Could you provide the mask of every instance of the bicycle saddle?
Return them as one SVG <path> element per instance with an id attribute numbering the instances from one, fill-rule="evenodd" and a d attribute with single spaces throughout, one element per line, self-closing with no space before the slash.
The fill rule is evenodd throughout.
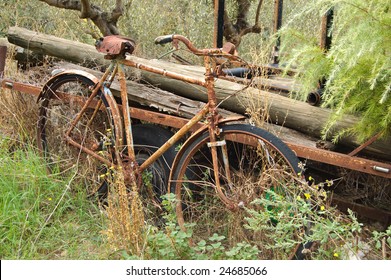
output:
<path id="1" fill-rule="evenodd" d="M 105 54 L 110 58 L 114 58 L 118 56 L 125 56 L 126 53 L 131 54 L 132 54 L 135 48 L 135 41 L 129 38 L 123 36 L 117 35 L 111 35 L 103 37 L 102 37 L 95 42 L 95 46 L 98 51 Z"/>

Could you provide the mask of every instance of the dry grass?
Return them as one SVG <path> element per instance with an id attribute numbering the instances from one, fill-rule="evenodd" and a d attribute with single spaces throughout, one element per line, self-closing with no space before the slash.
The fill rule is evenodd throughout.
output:
<path id="1" fill-rule="evenodd" d="M 33 120 L 38 120 L 38 108 L 35 97 L 17 92 L 0 88 L 1 95 L 0 104 L 0 120 L 1 132 L 13 139 L 20 141 L 27 141 L 29 142 L 34 139 L 36 129 L 35 128 L 36 123 Z M 17 68 L 16 62 L 11 59 L 12 49 L 8 51 L 9 55 L 6 61 L 6 67 L 4 75 L 5 78 L 10 77 L 14 80 L 30 83 L 30 81 L 35 81 L 35 79 L 29 79 L 29 77 L 33 75 L 33 71 L 28 71 L 25 73 L 20 72 Z"/>
<path id="2" fill-rule="evenodd" d="M 135 183 L 131 183 L 131 190 L 128 189 L 125 183 L 123 173 L 117 170 L 114 174 L 114 179 L 110 186 L 108 198 L 108 205 L 106 209 L 108 215 L 109 223 L 108 229 L 105 233 L 111 246 L 115 250 L 124 250 L 134 256 L 141 256 L 145 239 L 143 232 L 144 228 L 144 216 L 142 204 L 139 196 L 137 187 Z"/>

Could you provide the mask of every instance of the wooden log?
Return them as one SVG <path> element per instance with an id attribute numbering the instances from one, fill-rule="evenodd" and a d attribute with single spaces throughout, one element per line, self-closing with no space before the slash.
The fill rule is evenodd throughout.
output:
<path id="1" fill-rule="evenodd" d="M 129 80 L 126 82 L 128 95 L 130 102 L 139 104 L 137 106 L 143 106 L 152 108 L 162 112 L 186 118 L 192 118 L 197 113 L 198 113 L 205 104 L 204 102 L 193 100 L 180 96 L 174 94 L 149 85 L 142 84 Z M 104 74 L 99 71 L 90 69 L 82 66 L 66 62 L 60 62 L 55 65 L 54 70 L 69 69 L 76 69 L 85 71 L 99 78 Z M 114 81 L 110 88 L 113 94 L 114 95 L 120 97 L 120 86 L 118 81 Z M 234 115 L 235 113 L 222 109 L 221 114 L 226 117 Z"/>
<path id="2" fill-rule="evenodd" d="M 223 80 L 216 80 L 216 91 L 218 98 L 222 102 L 221 107 L 237 113 L 244 114 L 249 105 L 268 112 L 269 118 L 272 123 L 288 127 L 317 138 L 321 138 L 324 126 L 332 115 L 332 111 L 326 108 L 315 107 L 303 102 L 254 88 L 248 88 L 236 83 Z M 16 27 L 11 27 L 8 32 L 8 40 L 12 43 L 36 51 L 77 63 L 81 63 L 85 65 L 99 67 L 107 64 L 102 54 L 98 53 L 93 46 L 67 40 L 39 33 Z M 144 81 L 160 88 L 191 99 L 205 102 L 207 98 L 204 88 L 192 85 L 155 74 L 143 71 L 138 71 L 137 75 Z M 186 75 L 187 77 L 202 79 L 204 75 L 204 68 L 195 66 L 180 65 L 159 60 L 148 60 L 132 56 L 129 58 L 137 62 Z M 366 152 L 389 161 L 391 157 L 391 138 L 377 140 L 366 148 Z M 355 116 L 346 116 L 341 120 L 337 121 L 333 128 L 335 132 L 351 128 L 360 120 Z M 346 136 L 339 139 L 339 144 L 353 148 L 357 147 L 360 143 L 352 136 Z"/>

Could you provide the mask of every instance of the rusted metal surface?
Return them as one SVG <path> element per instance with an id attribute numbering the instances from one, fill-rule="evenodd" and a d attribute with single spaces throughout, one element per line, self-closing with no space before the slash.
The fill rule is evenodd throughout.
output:
<path id="1" fill-rule="evenodd" d="M 347 155 L 351 156 L 355 156 L 356 155 L 361 151 L 377 140 L 380 136 L 380 133 L 377 134 L 372 137 L 367 141 L 355 149 L 350 153 Z"/>
<path id="2" fill-rule="evenodd" d="M 4 73 L 6 58 L 7 50 L 7 46 L 0 46 L 0 77 L 1 79 L 4 75 Z"/>
<path id="3" fill-rule="evenodd" d="M 339 197 L 338 197 L 334 195 L 332 199 L 332 204 L 336 205 L 340 210 L 345 212 L 349 209 L 357 213 L 361 216 L 364 217 L 368 218 L 372 220 L 376 220 L 382 223 L 388 227 L 391 223 L 391 212 L 371 207 L 356 203 L 345 198 Z"/>
<path id="4" fill-rule="evenodd" d="M 151 66 L 150 66 L 132 61 L 131 58 L 124 60 L 120 62 L 124 64 L 125 65 L 143 70 L 153 73 L 169 77 L 175 79 L 180 80 L 194 84 L 205 87 L 205 81 L 202 79 L 196 79 L 170 71 L 166 71 L 166 70 Z"/>
<path id="5" fill-rule="evenodd" d="M 14 90 L 19 92 L 26 93 L 36 96 L 40 96 L 39 95 L 41 91 L 41 87 L 39 87 L 35 85 L 31 85 L 19 82 L 16 82 L 9 79 L 3 79 L 1 82 L 1 84 L 2 88 L 7 89 Z"/>
<path id="6" fill-rule="evenodd" d="M 130 110 L 128 105 L 129 103 L 126 84 L 126 79 L 123 65 L 117 65 L 118 75 L 120 84 L 121 94 L 121 103 L 126 105 L 121 106 L 122 112 L 122 116 L 124 124 L 125 130 L 125 135 L 127 150 L 127 156 L 130 158 L 126 165 L 123 165 L 127 172 L 125 172 L 129 178 L 127 178 L 130 183 L 136 182 L 136 177 L 140 178 L 140 184 L 141 182 L 141 177 L 137 175 L 139 175 L 138 165 L 136 159 L 134 151 L 133 147 L 133 138 L 131 121 Z M 118 160 L 121 161 L 118 154 L 117 156 Z M 116 139 L 121 136 L 116 135 Z"/>
<path id="7" fill-rule="evenodd" d="M 176 134 L 172 137 L 164 144 L 140 166 L 140 173 L 144 170 L 151 164 L 158 159 L 159 156 L 163 154 L 166 150 L 181 139 L 187 132 L 191 130 L 192 127 L 197 125 L 201 119 L 203 119 L 208 112 L 208 104 L 201 109 L 199 113 L 195 115 L 192 119 L 188 121 L 178 130 Z M 174 116 L 173 119 L 175 118 Z"/>
<path id="8" fill-rule="evenodd" d="M 314 148 L 301 145 L 295 143 L 285 142 L 297 155 L 299 157 L 311 160 L 328 164 L 345 168 L 358 171 L 365 173 L 379 176 L 391 179 L 391 164 L 380 162 L 375 161 L 357 157 L 353 157 L 345 154 L 337 153 L 332 151 L 324 150 L 318 148 Z"/>

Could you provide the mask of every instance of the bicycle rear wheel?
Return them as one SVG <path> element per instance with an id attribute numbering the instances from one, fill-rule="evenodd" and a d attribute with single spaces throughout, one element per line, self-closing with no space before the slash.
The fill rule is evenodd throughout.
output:
<path id="1" fill-rule="evenodd" d="M 67 176 L 72 176 L 81 185 L 85 186 L 89 195 L 99 193 L 99 188 L 105 185 L 106 177 L 110 175 L 110 166 L 82 150 L 82 148 L 71 145 L 65 141 L 65 134 L 70 127 L 71 123 L 79 112 L 87 99 L 91 94 L 96 82 L 82 75 L 69 73 L 60 75 L 50 80 L 43 90 L 39 111 L 38 130 L 38 145 L 44 157 L 51 172 L 60 172 Z M 114 108 L 109 108 L 108 100 L 100 90 L 91 105 L 82 115 L 80 120 L 70 134 L 71 138 L 82 146 L 94 151 L 100 156 L 108 161 L 113 162 L 113 148 L 115 136 L 115 128 L 112 114 Z"/>
<path id="2" fill-rule="evenodd" d="M 267 247 L 267 243 L 274 242 L 271 237 L 256 229 L 249 229 L 249 219 L 254 219 L 259 212 L 271 214 L 268 222 L 273 231 L 273 223 L 278 223 L 278 207 L 272 206 L 273 202 L 270 190 L 277 195 L 283 195 L 285 200 L 293 199 L 288 189 L 293 187 L 300 171 L 298 158 L 283 142 L 273 135 L 261 129 L 247 125 L 239 124 L 221 126 L 220 143 L 225 143 L 228 154 L 231 183 L 227 178 L 223 162 L 221 147 L 218 147 L 219 179 L 224 196 L 231 202 L 230 206 L 224 203 L 216 191 L 216 180 L 213 170 L 212 158 L 209 145 L 209 133 L 205 132 L 187 147 L 178 160 L 171 177 L 171 190 L 175 192 L 177 201 L 176 210 L 179 225 L 185 230 L 190 223 L 192 227 L 194 241 L 205 239 L 215 233 L 226 237 L 226 244 L 233 245 L 244 241 L 256 246 L 261 252 L 261 259 L 289 258 L 297 244 L 293 242 L 286 255 L 278 255 Z M 271 203 L 252 203 L 261 198 Z M 291 232 L 291 238 L 295 239 L 300 232 Z"/>

